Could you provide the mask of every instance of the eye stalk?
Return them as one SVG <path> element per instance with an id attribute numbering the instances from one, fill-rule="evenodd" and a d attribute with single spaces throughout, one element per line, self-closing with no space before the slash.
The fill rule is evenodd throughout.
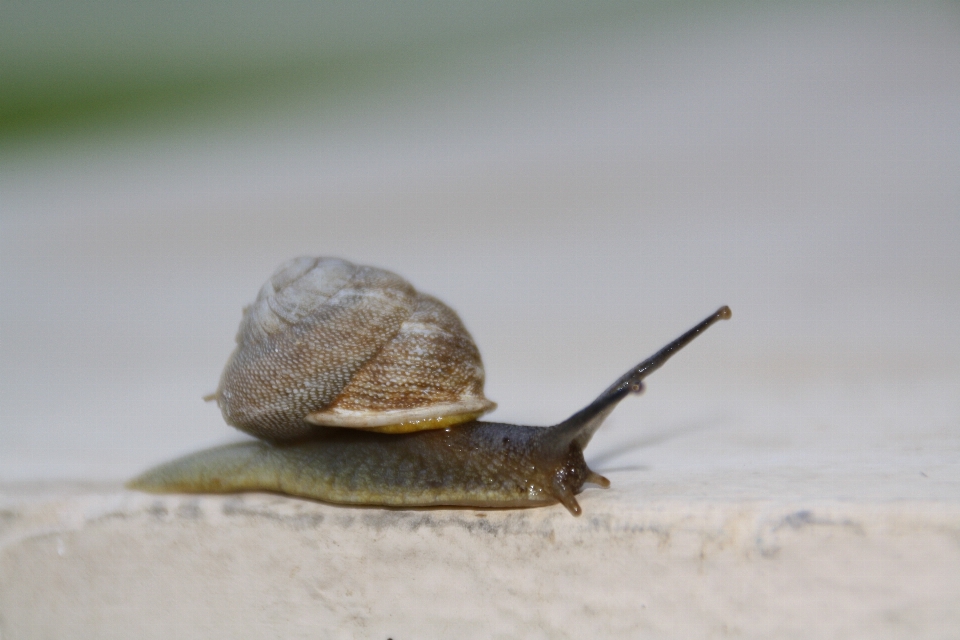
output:
<path id="1" fill-rule="evenodd" d="M 551 438 L 556 438 L 556 446 L 563 448 L 572 442 L 579 446 L 581 450 L 585 449 L 590 440 L 603 421 L 621 400 L 629 394 L 641 394 L 645 388 L 643 380 L 666 363 L 671 357 L 719 320 L 728 320 L 733 316 L 729 306 L 723 306 L 714 313 L 624 374 L 586 407 L 579 411 L 563 422 L 551 428 Z"/>

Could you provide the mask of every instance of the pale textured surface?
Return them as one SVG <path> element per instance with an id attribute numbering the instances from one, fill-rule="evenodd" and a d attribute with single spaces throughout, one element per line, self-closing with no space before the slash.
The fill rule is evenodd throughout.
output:
<path id="1" fill-rule="evenodd" d="M 622 409 L 644 405 L 653 413 L 702 414 L 721 394 L 735 397 L 728 414 L 643 434 L 622 420 L 599 431 L 587 451 L 588 463 L 613 481 L 610 490 L 590 489 L 578 496 L 585 515 L 575 519 L 561 506 L 511 511 L 357 509 L 263 494 L 231 496 L 154 496 L 122 490 L 117 484 L 25 483 L 0 485 L 0 630 L 5 638 L 241 637 L 502 638 L 953 638 L 960 616 L 960 436 L 957 431 L 960 377 L 921 375 L 893 379 L 875 396 L 828 376 L 816 383 L 764 377 L 682 385 L 657 384 L 657 377 L 681 365 L 690 350 L 651 377 L 647 395 L 625 400 Z M 698 340 L 720 339 L 733 318 Z"/>
<path id="2" fill-rule="evenodd" d="M 673 494 L 641 499 L 641 492 L 595 490 L 581 496 L 586 515 L 575 520 L 561 506 L 523 511 L 393 511 L 340 508 L 262 494 L 228 497 L 149 496 L 120 491 L 114 486 L 4 487 L 0 557 L 0 626 L 4 638 L 227 638 L 248 637 L 493 638 L 676 637 L 813 638 L 951 638 L 960 624 L 960 500 L 716 500 Z M 696 480 L 715 486 L 735 484 L 737 474 L 703 474 Z"/>

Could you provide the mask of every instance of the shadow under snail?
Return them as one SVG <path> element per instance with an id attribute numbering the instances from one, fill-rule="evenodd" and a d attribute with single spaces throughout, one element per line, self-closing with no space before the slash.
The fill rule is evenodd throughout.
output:
<path id="1" fill-rule="evenodd" d="M 478 417 L 497 406 L 483 396 L 484 373 L 479 352 L 455 312 L 433 297 L 417 292 L 407 281 L 388 271 L 330 258 L 300 257 L 283 264 L 263 286 L 253 304 L 244 309 L 235 350 L 228 361 L 216 392 L 206 399 L 217 401 L 227 423 L 260 439 L 213 448 L 155 467 L 127 484 L 130 488 L 150 492 L 222 493 L 248 491 L 270 491 L 337 504 L 416 508 L 443 506 L 513 508 L 562 504 L 575 516 L 582 512 L 575 497 L 587 482 L 608 488 L 610 481 L 586 467 L 583 451 L 600 424 L 626 395 L 643 391 L 643 379 L 715 322 L 732 316 L 726 305 L 619 378 L 590 404 L 553 427 L 536 427 L 477 421 Z"/>

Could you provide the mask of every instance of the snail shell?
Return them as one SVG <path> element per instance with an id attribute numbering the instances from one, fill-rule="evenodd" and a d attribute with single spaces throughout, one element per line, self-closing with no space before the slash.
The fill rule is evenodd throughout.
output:
<path id="1" fill-rule="evenodd" d="M 237 345 L 224 370 L 215 397 L 227 423 L 262 439 L 291 440 L 307 437 L 320 426 L 353 428 L 395 433 L 441 428 L 473 420 L 497 406 L 483 395 L 484 371 L 478 349 L 456 313 L 437 299 L 416 291 L 406 280 L 388 271 L 330 258 L 299 257 L 282 264 L 261 289 L 254 303 L 246 308 L 236 339 Z"/>
<path id="2" fill-rule="evenodd" d="M 643 380 L 713 323 L 731 317 L 730 309 L 723 307 L 615 381 L 592 402 L 561 423 L 546 428 L 476 421 L 478 416 L 496 406 L 483 396 L 484 375 L 479 353 L 456 314 L 436 299 L 416 292 L 410 284 L 391 272 L 328 258 L 297 258 L 282 265 L 262 288 L 255 302 L 245 310 L 235 348 L 212 399 L 216 399 L 227 422 L 262 439 L 205 450 L 153 468 L 127 484 L 131 488 L 155 493 L 270 491 L 342 504 L 408 507 L 462 506 L 483 508 L 528 507 L 561 503 L 575 516 L 582 512 L 575 497 L 588 482 L 607 488 L 610 481 L 589 469 L 582 454 L 596 430 L 623 397 L 643 390 Z"/>

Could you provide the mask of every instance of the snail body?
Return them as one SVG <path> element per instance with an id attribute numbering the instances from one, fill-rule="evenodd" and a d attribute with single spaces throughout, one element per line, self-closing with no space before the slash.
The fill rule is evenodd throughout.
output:
<path id="1" fill-rule="evenodd" d="M 643 379 L 717 320 L 731 317 L 725 306 L 622 376 L 586 407 L 553 427 L 533 427 L 475 420 L 495 405 L 483 396 L 483 367 L 476 347 L 455 313 L 436 299 L 418 293 L 405 281 L 389 272 L 330 259 L 298 258 L 283 265 L 261 290 L 256 302 L 245 310 L 237 343 L 214 395 L 228 423 L 262 439 L 217 447 L 158 466 L 127 484 L 131 488 L 152 492 L 223 493 L 245 491 L 271 491 L 339 504 L 408 507 L 460 506 L 486 508 L 532 507 L 561 503 L 574 515 L 582 513 L 575 497 L 588 482 L 607 488 L 610 481 L 587 468 L 582 452 L 605 418 L 626 395 L 643 391 Z"/>
<path id="2" fill-rule="evenodd" d="M 140 478 L 134 488 L 172 492 L 218 492 L 269 491 L 341 504 L 405 507 L 454 506 L 491 507 L 523 507 L 548 505 L 561 501 L 577 515 L 580 510 L 574 496 L 588 480 L 605 486 L 609 482 L 588 470 L 579 448 L 547 454 L 538 442 L 542 428 L 475 421 L 447 429 L 419 431 L 398 435 L 327 428 L 310 440 L 286 445 L 259 441 L 229 445 L 194 454 L 163 466 Z"/>

